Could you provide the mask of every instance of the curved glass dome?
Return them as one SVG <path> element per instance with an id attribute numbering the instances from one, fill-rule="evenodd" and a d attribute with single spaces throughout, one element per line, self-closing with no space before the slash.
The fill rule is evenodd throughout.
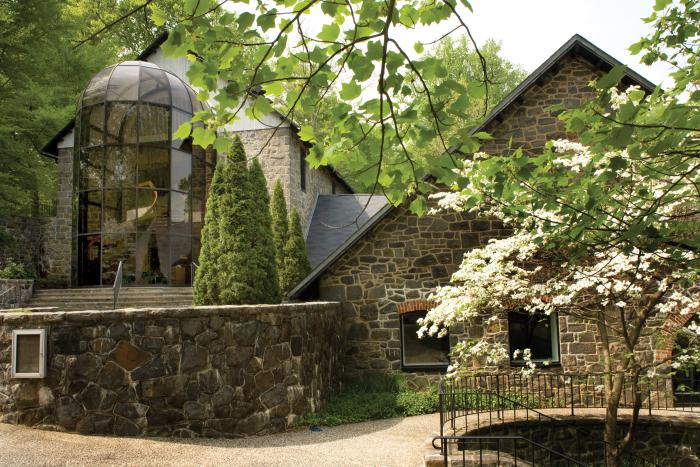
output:
<path id="1" fill-rule="evenodd" d="M 78 283 L 82 285 L 112 285 L 119 261 L 123 262 L 123 284 L 128 285 L 185 285 L 191 283 L 191 264 L 198 256 L 200 234 L 204 216 L 204 201 L 215 164 L 215 153 L 192 145 L 189 139 L 173 139 L 172 135 L 182 123 L 189 121 L 202 106 L 197 100 L 195 91 L 175 75 L 151 63 L 139 61 L 127 61 L 106 68 L 94 76 L 82 94 L 76 129 L 77 190 L 78 194 L 77 251 Z"/>

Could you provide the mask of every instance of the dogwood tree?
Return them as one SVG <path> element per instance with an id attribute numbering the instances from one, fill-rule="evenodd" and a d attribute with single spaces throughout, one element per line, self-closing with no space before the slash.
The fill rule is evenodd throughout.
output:
<path id="1" fill-rule="evenodd" d="M 673 314 L 688 315 L 698 310 L 697 290 L 700 254 L 700 171 L 700 69 L 698 65 L 700 10 L 696 1 L 658 1 L 649 20 L 655 24 L 655 33 L 630 47 L 635 54 L 644 51 L 644 62 L 663 60 L 676 66 L 674 88 L 647 93 L 634 87 L 619 86 L 625 67 L 615 67 L 593 85 L 601 92 L 590 104 L 560 114 L 569 131 L 578 135 L 577 141 L 551 141 L 541 155 L 531 156 L 517 149 L 506 155 L 473 154 L 459 171 L 459 181 L 450 192 L 435 195 L 439 209 L 457 209 L 498 217 L 515 230 L 511 238 L 492 240 L 486 247 L 468 252 L 451 285 L 439 288 L 432 297 L 438 304 L 426 316 L 420 333 L 439 334 L 458 321 L 495 320 L 515 307 L 549 314 L 555 312 L 595 325 L 604 376 L 604 391 L 607 403 L 605 437 L 609 465 L 618 465 L 620 455 L 632 440 L 643 397 L 641 391 L 642 380 L 652 378 L 658 370 L 698 363 L 698 327 L 690 326 L 696 337 L 674 362 L 651 360 L 641 350 L 641 341 Z M 474 358 L 495 365 L 508 358 L 508 348 L 486 335 L 482 340 L 460 343 L 454 350 L 453 374 L 466 370 Z M 617 414 L 625 388 L 633 389 L 633 417 L 626 434 L 618 437 Z M 534 370 L 531 360 L 524 371 Z M 528 349 L 522 349 L 527 362 Z"/>

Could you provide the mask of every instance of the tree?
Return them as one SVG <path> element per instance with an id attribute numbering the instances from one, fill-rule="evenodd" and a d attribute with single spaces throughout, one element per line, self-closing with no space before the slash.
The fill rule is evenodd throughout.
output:
<path id="1" fill-rule="evenodd" d="M 283 189 L 279 180 L 277 180 L 274 187 L 273 192 L 271 208 L 272 225 L 272 229 L 277 270 L 280 275 L 284 268 L 284 250 L 288 235 L 288 214 Z M 283 290 L 283 288 L 280 283 L 280 290 Z"/>
<path id="2" fill-rule="evenodd" d="M 253 159 L 250 170 L 252 221 L 252 253 L 247 266 L 251 274 L 250 278 L 258 287 L 258 296 L 255 303 L 280 303 L 280 292 L 278 277 L 276 243 L 273 233 L 270 209 L 270 200 L 265 177 L 258 159 Z"/>
<path id="3" fill-rule="evenodd" d="M 195 301 L 198 305 L 226 305 L 260 303 L 270 300 L 270 294 L 276 290 L 276 277 L 272 252 L 271 233 L 264 233 L 265 214 L 258 211 L 266 209 L 266 199 L 252 189 L 258 183 L 257 176 L 253 180 L 240 137 L 233 138 L 231 151 L 225 161 L 216 165 L 222 176 L 212 179 L 202 235 L 201 264 L 194 283 Z M 264 255 L 259 249 L 266 247 L 269 251 Z M 271 275 L 272 281 L 264 277 L 265 273 Z M 269 230 L 269 210 L 267 216 L 267 225 Z"/>
<path id="4" fill-rule="evenodd" d="M 296 209 L 292 209 L 289 221 L 289 236 L 286 242 L 284 250 L 284 268 L 280 277 L 280 281 L 283 292 L 287 293 L 311 272 L 311 266 L 308 257 L 302 230 L 300 218 Z"/>
<path id="5" fill-rule="evenodd" d="M 697 337 L 671 361 L 651 362 L 641 352 L 643 340 L 652 334 L 658 325 L 673 316 L 695 313 L 700 259 L 700 198 L 699 145 L 700 123 L 700 73 L 697 66 L 700 47 L 700 6 L 694 1 L 658 1 L 649 22 L 655 22 L 655 32 L 630 47 L 635 54 L 645 50 L 644 62 L 667 61 L 676 66 L 674 88 L 664 91 L 658 88 L 651 93 L 620 85 L 625 69 L 617 66 L 595 83 L 600 95 L 587 104 L 559 115 L 570 133 L 577 135 L 578 141 L 551 141 L 543 154 L 531 156 L 519 150 L 503 155 L 476 154 L 459 170 L 464 182 L 455 191 L 437 196 L 440 206 L 497 216 L 514 228 L 515 234 L 468 253 L 450 286 L 439 288 L 433 298 L 440 304 L 427 314 L 421 333 L 443 333 L 452 322 L 473 320 L 478 315 L 490 320 L 517 303 L 529 311 L 556 312 L 595 325 L 601 349 L 607 407 L 604 439 L 607 444 L 608 465 L 619 465 L 621 455 L 634 436 L 645 385 L 659 372 L 672 372 L 681 366 L 699 363 Z M 455 371 L 465 370 L 474 355 L 496 362 L 508 356 L 507 349 L 486 339 L 462 343 L 455 350 Z M 628 388 L 633 394 L 633 420 L 622 436 L 618 436 L 617 416 L 622 396 Z M 690 325 L 696 335 L 699 328 Z"/>

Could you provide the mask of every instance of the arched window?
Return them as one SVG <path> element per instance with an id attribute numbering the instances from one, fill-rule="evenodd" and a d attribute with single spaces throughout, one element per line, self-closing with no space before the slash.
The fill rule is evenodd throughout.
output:
<path id="1" fill-rule="evenodd" d="M 76 128 L 76 142 L 78 210 L 76 244 L 79 285 L 112 285 L 119 261 L 123 262 L 123 284 L 128 285 L 182 285 L 191 283 L 191 262 L 197 258 L 207 187 L 213 174 L 215 153 L 193 146 L 189 139 L 172 139 L 173 132 L 202 108 L 193 90 L 178 77 L 148 62 L 128 61 L 107 68 L 95 75 L 82 94 Z"/>
<path id="2" fill-rule="evenodd" d="M 412 302 L 405 302 L 398 305 L 400 323 L 401 345 L 401 365 L 404 370 L 445 370 L 449 364 L 449 355 L 450 349 L 449 336 L 435 337 L 426 335 L 420 339 L 417 333 L 420 326 L 417 321 L 425 316 L 431 304 L 425 300 L 417 300 Z"/>

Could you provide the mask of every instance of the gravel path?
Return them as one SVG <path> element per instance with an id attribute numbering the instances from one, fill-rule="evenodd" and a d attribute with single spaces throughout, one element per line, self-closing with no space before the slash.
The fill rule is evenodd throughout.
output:
<path id="1" fill-rule="evenodd" d="M 42 466 L 82 465 L 105 466 L 118 465 L 141 466 L 213 466 L 217 465 L 238 466 L 394 466 L 407 467 L 423 465 L 424 444 L 429 435 L 439 428 L 438 414 L 359 423 L 324 429 L 320 432 L 302 431 L 241 439 L 208 439 L 122 438 L 71 434 L 36 430 L 20 426 L 0 424 L 0 466 Z"/>

